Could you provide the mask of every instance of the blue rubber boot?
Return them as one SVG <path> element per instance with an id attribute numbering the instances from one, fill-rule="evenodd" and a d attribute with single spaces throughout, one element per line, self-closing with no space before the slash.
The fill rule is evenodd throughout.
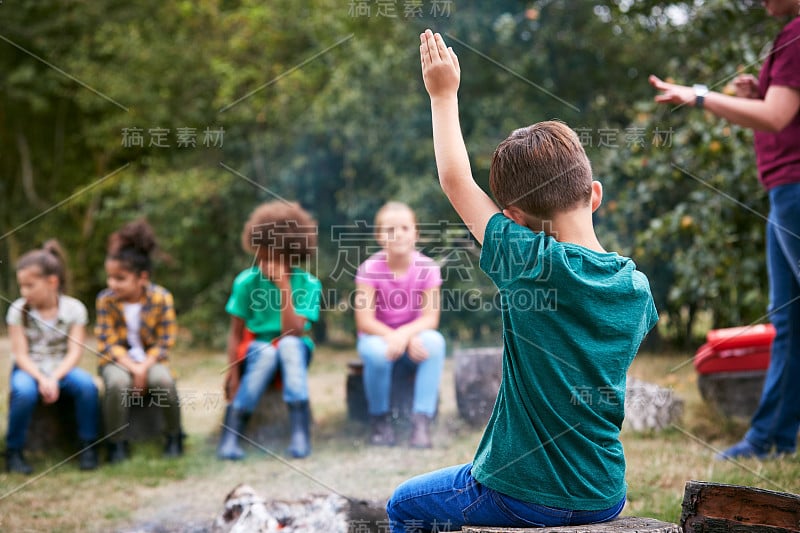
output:
<path id="1" fill-rule="evenodd" d="M 239 446 L 239 435 L 243 434 L 249 415 L 239 410 L 234 409 L 232 405 L 228 405 L 225 415 L 219 444 L 217 450 L 217 458 L 224 460 L 242 460 L 245 456 L 244 450 Z"/>
<path id="2" fill-rule="evenodd" d="M 303 458 L 311 454 L 310 429 L 311 416 L 308 401 L 287 402 L 289 413 L 291 432 L 291 437 L 290 444 L 287 450 L 288 454 L 295 458 Z"/>

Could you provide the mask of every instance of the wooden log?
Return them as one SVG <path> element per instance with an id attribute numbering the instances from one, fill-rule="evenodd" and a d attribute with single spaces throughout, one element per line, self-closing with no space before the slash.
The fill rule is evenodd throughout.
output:
<path id="1" fill-rule="evenodd" d="M 680 524 L 686 533 L 784 533 L 800 531 L 800 495 L 750 487 L 693 481 L 689 481 L 685 487 Z"/>
<path id="2" fill-rule="evenodd" d="M 676 524 L 664 522 L 650 518 L 634 517 L 623 517 L 607 522 L 575 526 L 546 527 L 536 528 L 512 528 L 477 526 L 462 526 L 461 533 L 592 533 L 681 533 L 680 527 Z"/>
<path id="3" fill-rule="evenodd" d="M 502 378 L 502 347 L 462 349 L 453 352 L 455 366 L 454 373 L 457 406 L 460 416 L 472 425 L 478 426 L 485 425 L 488 421 L 492 411 Z"/>

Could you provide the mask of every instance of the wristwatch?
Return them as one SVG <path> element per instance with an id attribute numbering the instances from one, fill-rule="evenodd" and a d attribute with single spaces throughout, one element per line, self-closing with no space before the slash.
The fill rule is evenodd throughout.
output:
<path id="1" fill-rule="evenodd" d="M 695 107 L 699 109 L 703 109 L 704 103 L 705 98 L 709 91 L 708 87 L 703 84 L 694 84 L 693 88 L 695 95 Z"/>

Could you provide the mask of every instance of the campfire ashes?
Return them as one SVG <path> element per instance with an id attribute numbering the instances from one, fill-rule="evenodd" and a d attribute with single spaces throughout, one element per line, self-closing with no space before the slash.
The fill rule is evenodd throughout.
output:
<path id="1" fill-rule="evenodd" d="M 334 494 L 328 495 L 310 496 L 293 502 L 277 501 L 266 502 L 250 485 L 237 485 L 226 498 L 224 511 L 215 521 L 212 531 L 216 533 L 267 533 L 280 531 L 284 533 L 313 533 L 317 532 L 348 533 L 348 513 L 349 503 L 346 498 Z"/>

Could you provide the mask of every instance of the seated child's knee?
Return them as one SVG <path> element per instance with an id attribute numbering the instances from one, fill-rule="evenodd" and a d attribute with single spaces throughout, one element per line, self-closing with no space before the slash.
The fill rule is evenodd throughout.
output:
<path id="1" fill-rule="evenodd" d="M 148 383 L 148 387 L 152 392 L 152 390 L 159 391 L 168 391 L 174 388 L 175 383 L 171 376 L 167 374 L 157 374 L 149 378 Z"/>
<path id="2" fill-rule="evenodd" d="M 78 390 L 82 393 L 86 393 L 91 392 L 97 393 L 97 386 L 91 376 L 87 374 L 76 374 L 74 377 L 75 382 L 77 385 Z"/>
<path id="3" fill-rule="evenodd" d="M 290 335 L 281 338 L 278 342 L 277 345 L 278 350 L 291 349 L 299 349 L 304 347 L 304 343 L 300 337 Z"/>
<path id="4" fill-rule="evenodd" d="M 443 356 L 446 348 L 446 342 L 444 337 L 438 330 L 425 330 L 420 333 L 419 336 L 422 342 L 430 352 L 435 352 L 435 355 L 439 355 Z"/>
<path id="5" fill-rule="evenodd" d="M 30 405 L 35 404 L 38 400 L 39 394 L 36 386 L 31 387 L 16 387 L 11 390 L 11 399 L 12 403 L 22 403 Z"/>
<path id="6" fill-rule="evenodd" d="M 108 372 L 103 374 L 104 387 L 107 394 L 120 394 L 132 388 L 133 384 L 132 378 L 128 373 L 114 372 L 115 373 Z"/>
<path id="7" fill-rule="evenodd" d="M 375 363 L 386 362 L 386 357 L 387 345 L 382 337 L 370 335 L 370 336 L 359 339 L 357 350 L 361 358 Z"/>
<path id="8" fill-rule="evenodd" d="M 91 381 L 86 382 L 82 382 L 78 388 L 77 393 L 80 398 L 85 399 L 97 397 L 99 394 L 98 388 L 94 382 L 90 380 Z"/>

